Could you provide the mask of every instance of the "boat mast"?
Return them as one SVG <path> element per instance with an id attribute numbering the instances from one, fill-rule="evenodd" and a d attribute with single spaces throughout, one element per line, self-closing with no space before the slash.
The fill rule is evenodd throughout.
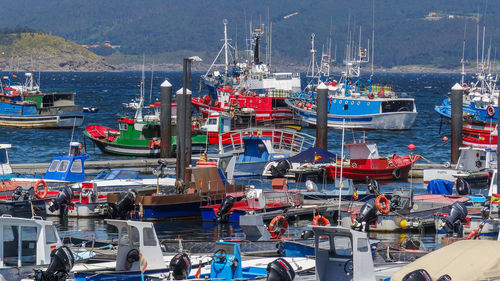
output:
<path id="1" fill-rule="evenodd" d="M 464 59 L 465 53 L 466 35 L 466 29 L 467 25 L 465 24 L 467 23 L 465 20 L 464 31 L 463 45 L 462 52 L 462 56 L 461 63 L 462 67 L 461 76 L 461 85 L 463 85 L 465 81 L 465 74 L 466 76 L 465 67 L 465 57 Z"/>
<path id="2" fill-rule="evenodd" d="M 228 20 L 226 19 L 223 20 L 224 28 L 224 40 L 225 58 L 225 75 L 227 78 L 228 74 L 229 61 L 228 56 L 228 45 L 227 30 L 227 26 Z"/>
<path id="3" fill-rule="evenodd" d="M 339 200 L 338 211 L 338 224 L 340 227 L 341 223 L 341 215 L 340 217 L 341 211 L 341 200 L 343 184 L 343 172 L 344 158 L 343 160 L 344 154 L 344 145 L 345 125 L 345 119 L 343 119 L 342 128 L 342 142 L 341 147 L 340 174 L 340 180 L 339 193 L 339 197 L 338 202 Z"/>
<path id="4" fill-rule="evenodd" d="M 143 121 L 142 110 L 144 103 L 144 90 L 145 70 L 145 59 L 143 55 L 143 57 L 142 74 L 140 86 L 140 98 L 138 108 L 136 109 L 135 118 L 134 116 L 135 121 Z"/>

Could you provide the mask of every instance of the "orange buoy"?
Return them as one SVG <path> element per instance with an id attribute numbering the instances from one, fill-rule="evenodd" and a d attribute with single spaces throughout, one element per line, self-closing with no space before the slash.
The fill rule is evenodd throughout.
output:
<path id="1" fill-rule="evenodd" d="M 447 142 L 448 141 L 448 137 L 446 136 L 444 136 L 442 140 L 443 142 Z"/>
<path id="2" fill-rule="evenodd" d="M 330 226 L 330 224 L 329 220 L 325 217 L 321 215 L 316 215 L 318 216 L 315 216 L 312 222 L 313 225 L 316 226 L 320 225 L 320 222 L 322 226 Z"/>
<path id="3" fill-rule="evenodd" d="M 414 150 L 415 149 L 415 145 L 413 144 L 409 144 L 408 147 L 409 150 Z"/>
<path id="4" fill-rule="evenodd" d="M 268 229 L 270 233 L 273 238 L 278 238 L 286 232 L 288 225 L 288 223 L 284 216 L 280 215 L 278 215 L 272 219 L 268 227 Z"/>
<path id="5" fill-rule="evenodd" d="M 37 199 L 44 199 L 47 195 L 48 191 L 48 187 L 46 183 L 42 178 L 35 183 L 34 189 L 34 193 Z M 40 186 L 43 186 L 43 191 L 39 190 Z"/>
<path id="6" fill-rule="evenodd" d="M 376 199 L 376 201 L 375 201 L 377 209 L 383 214 L 388 214 L 390 210 L 390 203 L 388 199 L 383 195 L 379 195 Z"/>

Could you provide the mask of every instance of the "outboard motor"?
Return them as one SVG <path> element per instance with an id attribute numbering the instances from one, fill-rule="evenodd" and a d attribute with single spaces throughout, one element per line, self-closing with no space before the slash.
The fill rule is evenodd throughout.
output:
<path id="1" fill-rule="evenodd" d="M 281 178 L 285 176 L 288 171 L 291 167 L 291 163 L 286 159 L 281 159 L 275 166 L 271 166 L 270 170 L 273 178 Z"/>
<path id="2" fill-rule="evenodd" d="M 461 236 L 463 231 L 463 227 L 462 222 L 465 222 L 465 218 L 466 218 L 468 213 L 467 208 L 463 202 L 456 202 L 452 204 L 450 212 L 448 217 L 444 219 L 443 223 L 442 228 L 447 234 L 451 234 L 455 233 Z"/>
<path id="3" fill-rule="evenodd" d="M 432 281 L 432 279 L 427 271 L 423 269 L 419 269 L 406 274 L 402 279 L 402 281 Z"/>
<path id="4" fill-rule="evenodd" d="M 219 223 L 223 222 L 223 223 L 227 222 L 230 214 L 229 212 L 234 205 L 234 204 L 236 200 L 233 196 L 227 196 L 222 200 L 220 208 L 215 218 L 216 222 Z"/>
<path id="5" fill-rule="evenodd" d="M 367 232 L 369 229 L 369 223 L 375 219 L 377 210 L 374 197 L 373 198 L 369 200 L 361 207 L 359 215 L 355 220 L 352 225 L 351 227 L 355 230 Z"/>
<path id="6" fill-rule="evenodd" d="M 165 169 L 167 166 L 167 161 L 164 159 L 159 159 L 158 162 L 159 166 L 155 169 L 156 174 L 159 178 L 163 178 L 167 175 L 165 171 Z"/>
<path id="7" fill-rule="evenodd" d="M 368 182 L 368 189 L 371 194 L 378 194 L 379 192 L 379 186 L 378 181 L 374 179 L 370 179 Z"/>
<path id="8" fill-rule="evenodd" d="M 295 275 L 295 271 L 294 270 L 291 266 L 285 259 L 279 258 L 268 264 L 267 269 L 267 273 L 268 273 L 266 281 L 290 281 L 294 280 Z"/>
<path id="9" fill-rule="evenodd" d="M 12 201 L 25 201 L 30 199 L 30 197 L 32 197 L 30 193 L 30 190 L 26 190 L 22 188 L 24 187 L 18 186 L 13 192 L 11 198 Z"/>
<path id="10" fill-rule="evenodd" d="M 459 195 L 469 195 L 471 192 L 470 184 L 465 180 L 462 178 L 458 178 L 456 182 L 456 188 Z"/>
<path id="11" fill-rule="evenodd" d="M 307 239 L 315 237 L 314 236 L 314 232 L 311 230 L 304 230 L 301 234 L 301 238 L 303 239 Z"/>
<path id="12" fill-rule="evenodd" d="M 74 265 L 74 258 L 72 253 L 70 249 L 65 246 L 61 246 L 53 251 L 50 255 L 51 261 L 46 271 L 45 272 L 41 271 L 35 276 L 35 280 L 40 281 L 51 281 L 66 280 L 70 271 Z"/>
<path id="13" fill-rule="evenodd" d="M 172 275 L 175 280 L 186 280 L 188 276 L 191 269 L 191 262 L 187 254 L 185 253 L 179 253 L 174 256 L 170 262 L 169 267 L 170 271 Z"/>
<path id="14" fill-rule="evenodd" d="M 110 217 L 115 218 L 120 217 L 118 218 L 123 218 L 128 217 L 130 211 L 134 210 L 135 206 L 135 200 L 137 193 L 134 189 L 129 189 L 129 190 L 125 192 L 121 192 L 119 200 L 115 203 L 110 203 L 109 206 L 109 213 Z"/>
<path id="15" fill-rule="evenodd" d="M 49 211 L 53 212 L 57 210 L 60 210 L 60 215 L 67 215 L 68 206 L 71 204 L 74 197 L 74 193 L 71 187 L 67 186 L 66 185 L 59 193 L 57 197 L 52 199 L 49 203 Z"/>

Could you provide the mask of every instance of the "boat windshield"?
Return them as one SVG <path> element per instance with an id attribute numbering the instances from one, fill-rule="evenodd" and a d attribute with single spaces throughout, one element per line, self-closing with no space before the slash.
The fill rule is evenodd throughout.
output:
<path id="1" fill-rule="evenodd" d="M 7 154 L 7 150 L 5 149 L 0 149 L 0 164 L 7 164 L 8 162 Z"/>
<path id="2" fill-rule="evenodd" d="M 98 180 L 106 180 L 125 179 L 138 179 L 139 177 L 139 171 L 129 170 L 113 170 L 107 169 L 102 171 L 93 179 Z"/>

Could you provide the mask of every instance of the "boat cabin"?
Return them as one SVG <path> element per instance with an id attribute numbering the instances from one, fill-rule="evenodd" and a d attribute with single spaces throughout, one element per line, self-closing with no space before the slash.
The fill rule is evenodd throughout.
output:
<path id="1" fill-rule="evenodd" d="M 59 237 L 55 226 L 53 226 L 51 221 L 46 221 L 39 217 L 27 218 L 19 218 L 4 214 L 0 218 L 0 241 L 3 241 L 0 245 L 0 267 L 15 267 L 41 265 L 49 264 L 51 260 L 50 253 L 55 249 L 63 245 Z"/>
<path id="2" fill-rule="evenodd" d="M 260 162 L 274 161 L 286 158 L 286 154 L 276 153 L 271 142 L 271 137 L 265 136 L 250 136 L 248 137 L 243 137 L 244 149 L 243 154 L 240 154 L 237 160 L 237 163 Z"/>
<path id="3" fill-rule="evenodd" d="M 361 141 L 360 142 L 346 143 L 345 144 L 346 147 L 349 152 L 350 158 L 351 159 L 378 159 L 379 157 L 378 149 L 376 143 Z"/>
<path id="4" fill-rule="evenodd" d="M 231 123 L 232 117 L 223 114 L 217 113 L 212 113 L 214 114 L 210 114 L 205 123 L 202 127 L 202 129 L 208 132 L 229 132 L 231 129 Z"/>
<path id="5" fill-rule="evenodd" d="M 331 280 L 331 276 L 335 276 L 335 280 L 343 281 L 358 280 L 371 280 L 375 281 L 374 268 L 370 244 L 366 233 L 357 231 L 343 227 L 319 226 L 313 226 L 313 230 L 315 235 L 316 271 L 316 281 L 322 281 Z"/>
<path id="6" fill-rule="evenodd" d="M 460 155 L 456 167 L 457 170 L 468 171 L 477 171 L 494 168 L 496 167 L 497 159 L 497 154 L 495 150 L 488 148 L 474 148 L 470 146 L 468 147 L 460 147 Z"/>
<path id="7" fill-rule="evenodd" d="M 84 164 L 85 160 L 87 160 L 89 156 L 88 154 L 81 154 L 81 144 L 77 142 L 71 142 L 69 154 L 64 154 L 55 156 L 51 162 L 44 176 L 44 180 L 52 180 L 70 182 L 81 182 L 85 181 Z"/>
<path id="8" fill-rule="evenodd" d="M 0 144 L 0 178 L 7 178 L 8 175 L 12 174 L 12 169 L 10 165 L 7 149 L 11 148 L 11 144 Z"/>
<path id="9" fill-rule="evenodd" d="M 139 255 L 143 256 L 147 262 L 147 270 L 158 269 L 165 269 L 165 264 L 160 245 L 152 222 L 143 222 L 139 221 L 106 219 L 107 224 L 114 226 L 118 229 L 118 248 L 116 262 L 116 271 L 140 271 L 140 262 Z"/>

